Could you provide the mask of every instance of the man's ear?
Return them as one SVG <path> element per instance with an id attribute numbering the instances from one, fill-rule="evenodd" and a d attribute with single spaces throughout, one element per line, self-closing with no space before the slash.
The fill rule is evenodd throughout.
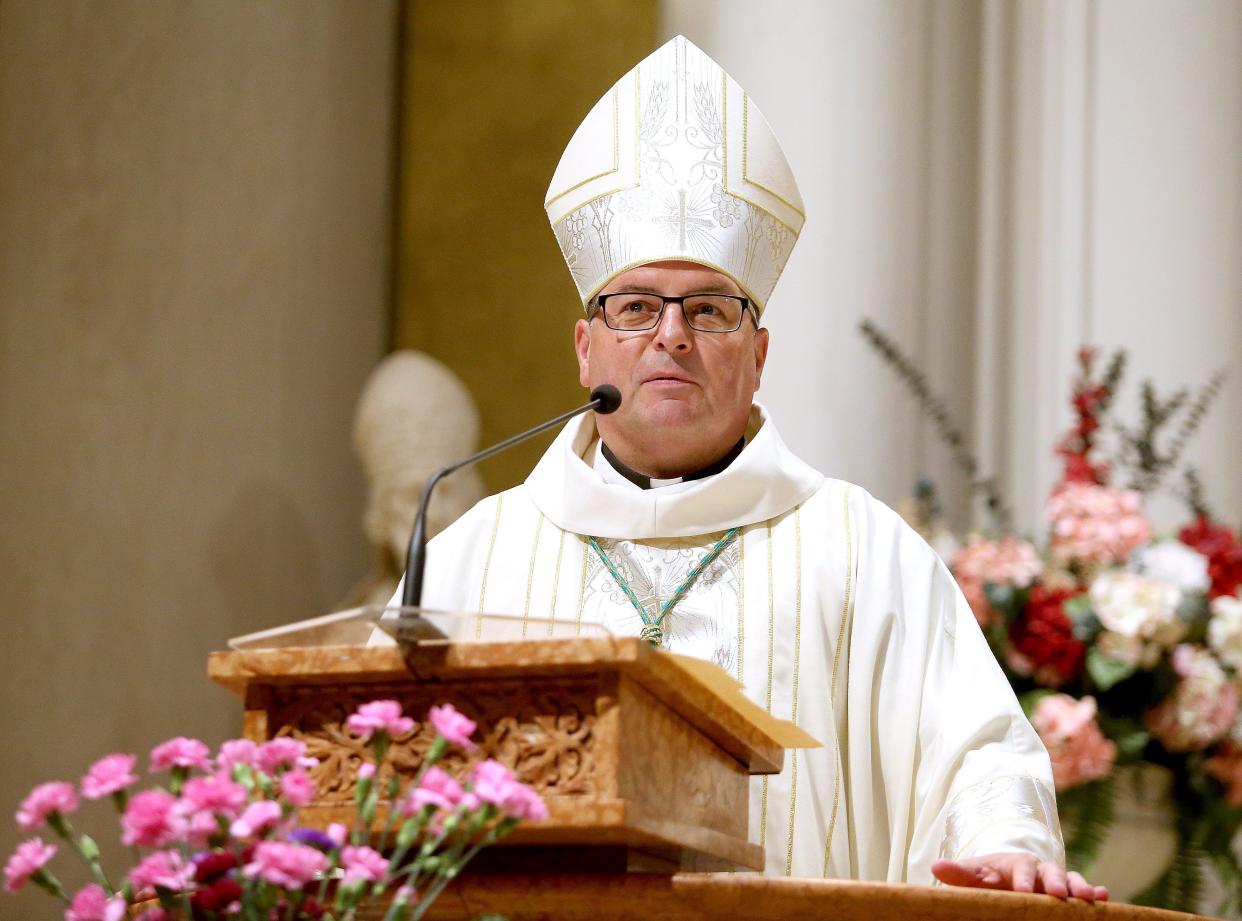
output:
<path id="1" fill-rule="evenodd" d="M 767 328 L 760 328 L 755 331 L 753 347 L 756 366 L 756 390 L 758 390 L 760 383 L 768 352 L 769 342 L 769 332 Z"/>
<path id="2" fill-rule="evenodd" d="M 590 388 L 589 363 L 590 337 L 590 330 L 589 321 L 580 318 L 575 324 L 574 335 L 574 347 L 579 366 L 579 375 L 580 385 L 585 388 Z"/>

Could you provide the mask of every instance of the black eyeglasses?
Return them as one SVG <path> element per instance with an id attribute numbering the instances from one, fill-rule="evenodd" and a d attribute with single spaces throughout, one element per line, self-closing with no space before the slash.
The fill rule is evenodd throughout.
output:
<path id="1" fill-rule="evenodd" d="M 666 306 L 671 303 L 679 305 L 690 328 L 701 332 L 728 333 L 739 330 L 744 315 L 749 311 L 758 328 L 758 316 L 748 298 L 739 296 L 712 294 L 699 294 L 680 297 L 665 297 L 655 294 L 631 292 L 599 294 L 593 302 L 609 328 L 620 331 L 641 331 L 653 329 L 659 324 Z"/>

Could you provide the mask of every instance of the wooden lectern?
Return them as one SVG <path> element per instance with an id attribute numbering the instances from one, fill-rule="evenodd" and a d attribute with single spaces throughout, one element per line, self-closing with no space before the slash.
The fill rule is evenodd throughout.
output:
<path id="1" fill-rule="evenodd" d="M 353 782 L 365 748 L 343 728 L 345 720 L 362 701 L 397 698 L 416 719 L 437 703 L 449 702 L 478 723 L 476 758 L 496 757 L 544 796 L 549 821 L 519 828 L 502 844 L 485 852 L 433 906 L 428 918 L 465 920 L 496 911 L 513 921 L 528 919 L 791 919 L 1022 919 L 1041 918 L 1174 919 L 1186 915 L 1127 906 L 1062 903 L 1045 896 L 820 880 L 772 879 L 750 873 L 700 872 L 763 868 L 762 851 L 747 840 L 749 776 L 781 771 L 784 751 L 771 735 L 701 674 L 635 638 L 594 637 L 420 646 L 410 648 L 349 646 L 242 650 L 211 654 L 208 674 L 245 698 L 244 735 L 259 742 L 284 734 L 303 740 L 319 762 L 316 779 L 321 797 L 303 813 L 311 825 L 348 820 L 353 814 Z M 420 723 L 388 756 L 398 771 L 413 776 L 435 732 Z M 444 758 L 447 771 L 465 772 L 467 756 L 457 752 Z"/>

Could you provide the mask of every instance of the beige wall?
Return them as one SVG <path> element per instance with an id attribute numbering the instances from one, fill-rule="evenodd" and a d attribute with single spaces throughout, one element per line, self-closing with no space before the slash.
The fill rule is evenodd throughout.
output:
<path id="1" fill-rule="evenodd" d="M 405 93 L 396 346 L 424 350 L 447 364 L 465 382 L 480 406 L 482 446 L 492 443 L 585 401 L 572 351 L 572 326 L 582 309 L 542 207 L 552 173 L 569 138 L 587 112 L 620 76 L 656 47 L 658 10 L 656 0 L 454 0 L 411 0 L 407 5 Z M 521 483 L 551 439 L 549 435 L 487 461 L 480 467 L 491 491 Z M 498 310 L 513 307 L 508 324 L 498 321 Z"/>
<path id="2" fill-rule="evenodd" d="M 237 702 L 204 678 L 204 658 L 230 635 L 327 611 L 368 565 L 360 526 L 364 484 L 348 445 L 353 400 L 386 345 L 396 9 L 391 2 L 263 2 L 9 2 L 0 3 L 0 594 L 4 627 L 0 783 L 0 853 L 8 854 L 16 839 L 7 817 L 31 784 L 49 778 L 75 779 L 93 756 L 114 750 L 142 751 L 173 733 L 195 734 L 215 743 L 239 729 Z M 0 918 L 32 917 L 31 902 L 0 895 Z"/>

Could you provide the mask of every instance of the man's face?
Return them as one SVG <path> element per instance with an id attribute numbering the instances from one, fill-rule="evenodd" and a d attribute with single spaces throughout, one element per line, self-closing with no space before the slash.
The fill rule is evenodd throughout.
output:
<path id="1" fill-rule="evenodd" d="M 618 412 L 595 418 L 602 438 L 623 462 L 642 473 L 657 477 L 680 476 L 712 462 L 728 451 L 743 434 L 767 354 L 768 333 L 744 316 L 740 330 L 727 333 L 701 332 L 690 329 L 678 304 L 669 304 L 654 329 L 636 332 L 611 330 L 597 311 L 591 320 L 579 320 L 575 329 L 575 347 L 580 369 L 580 383 L 588 389 L 607 382 L 618 387 L 624 399 Z M 729 277 L 693 262 L 654 262 L 625 272 L 606 285 L 602 293 L 639 292 L 675 297 L 697 294 L 743 294 Z"/>

